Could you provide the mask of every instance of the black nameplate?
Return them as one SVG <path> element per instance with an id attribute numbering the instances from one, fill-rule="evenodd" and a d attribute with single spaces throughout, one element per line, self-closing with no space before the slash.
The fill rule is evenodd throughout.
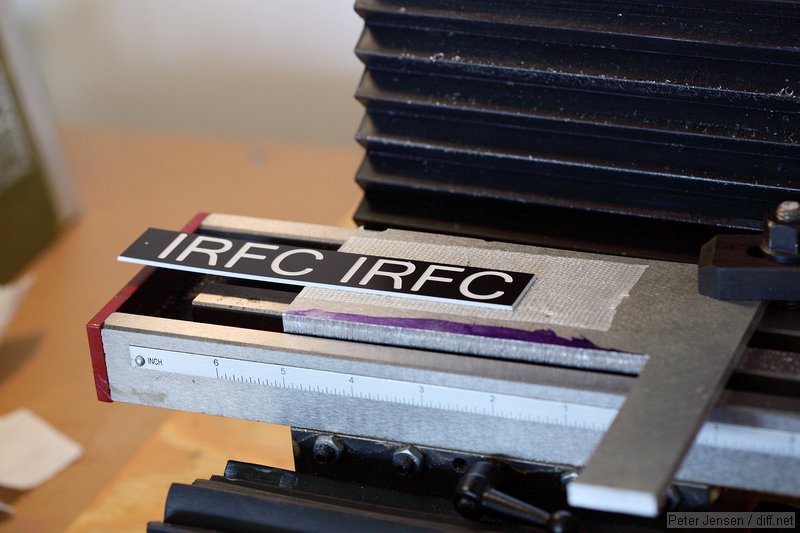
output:
<path id="1" fill-rule="evenodd" d="M 346 290 L 497 308 L 512 309 L 534 280 L 533 274 L 365 255 L 290 246 L 260 243 L 150 228 L 119 256 L 118 260 L 160 267 L 245 279 Z"/>

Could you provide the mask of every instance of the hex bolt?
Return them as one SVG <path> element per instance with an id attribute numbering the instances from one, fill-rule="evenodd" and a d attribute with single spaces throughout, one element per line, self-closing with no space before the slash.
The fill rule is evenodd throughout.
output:
<path id="1" fill-rule="evenodd" d="M 761 245 L 761 249 L 771 260 L 781 263 L 795 263 L 800 261 L 800 201 L 784 201 L 776 207 L 775 211 L 768 213 L 765 219 L 764 235 Z"/>
<path id="2" fill-rule="evenodd" d="M 398 474 L 404 477 L 410 477 L 419 473 L 422 469 L 424 458 L 423 454 L 413 446 L 405 446 L 397 449 L 394 453 L 392 459 L 392 464 Z"/>
<path id="3" fill-rule="evenodd" d="M 776 212 L 776 218 L 783 222 L 792 222 L 800 220 L 800 202 L 796 201 L 785 201 L 778 205 Z"/>
<path id="4" fill-rule="evenodd" d="M 321 435 L 316 438 L 313 447 L 313 456 L 315 461 L 321 465 L 329 465 L 335 463 L 340 457 L 344 451 L 344 446 L 340 438 L 334 435 Z"/>

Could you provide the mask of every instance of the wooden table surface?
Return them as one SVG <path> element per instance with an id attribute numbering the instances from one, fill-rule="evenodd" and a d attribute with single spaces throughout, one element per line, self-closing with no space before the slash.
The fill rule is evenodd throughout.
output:
<path id="1" fill-rule="evenodd" d="M 263 140 L 223 140 L 69 127 L 62 132 L 67 159 L 83 201 L 83 215 L 28 267 L 36 280 L 0 346 L 0 415 L 26 406 L 84 447 L 83 458 L 50 481 L 31 491 L 19 493 L 0 490 L 0 499 L 14 504 L 17 515 L 0 517 L 0 531 L 144 531 L 146 521 L 160 519 L 168 485 L 222 472 L 227 458 L 252 460 L 283 467 L 292 466 L 288 428 L 96 400 L 84 324 L 137 270 L 137 266 L 115 262 L 115 256 L 149 226 L 177 229 L 199 210 L 346 226 L 361 196 L 353 178 L 363 152 L 358 146 L 334 148 L 285 144 Z"/>

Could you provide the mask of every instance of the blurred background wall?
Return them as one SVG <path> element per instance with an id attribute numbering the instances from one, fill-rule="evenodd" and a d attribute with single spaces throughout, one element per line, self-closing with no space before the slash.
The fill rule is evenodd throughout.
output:
<path id="1" fill-rule="evenodd" d="M 192 134 L 243 137 L 266 137 L 334 144 L 351 143 L 363 110 L 353 97 L 362 69 L 352 51 L 363 27 L 349 0 L 13 0 L 21 20 L 21 28 L 34 58 L 38 62 L 53 99 L 57 119 L 62 123 L 109 126 L 135 130 L 152 129 Z"/>

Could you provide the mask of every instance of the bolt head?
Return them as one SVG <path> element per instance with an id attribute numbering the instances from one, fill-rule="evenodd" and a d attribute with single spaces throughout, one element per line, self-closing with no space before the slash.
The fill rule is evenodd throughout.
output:
<path id="1" fill-rule="evenodd" d="M 330 462 L 335 458 L 335 453 L 330 447 L 326 446 L 315 447 L 314 454 L 314 458 L 316 462 L 322 465 L 328 464 Z"/>
<path id="2" fill-rule="evenodd" d="M 395 468 L 400 475 L 405 476 L 409 475 L 413 471 L 415 467 L 413 459 L 406 455 L 399 455 L 394 461 Z"/>
<path id="3" fill-rule="evenodd" d="M 788 222 L 796 221 L 800 220 L 800 202 L 796 201 L 785 201 L 778 205 L 776 212 L 776 218 L 781 221 Z"/>
<path id="4" fill-rule="evenodd" d="M 340 438 L 334 435 L 321 435 L 315 440 L 312 451 L 314 459 L 319 465 L 327 465 L 336 462 L 344 451 L 344 446 Z"/>
<path id="5" fill-rule="evenodd" d="M 788 263 L 800 261 L 800 202 L 792 201 L 787 201 L 780 204 L 773 213 L 767 216 L 765 222 L 764 238 L 761 249 L 775 261 Z"/>
<path id="6" fill-rule="evenodd" d="M 404 446 L 395 451 L 392 458 L 392 464 L 396 471 L 403 477 L 409 477 L 418 473 L 422 468 L 424 457 L 421 452 L 412 446 Z"/>

